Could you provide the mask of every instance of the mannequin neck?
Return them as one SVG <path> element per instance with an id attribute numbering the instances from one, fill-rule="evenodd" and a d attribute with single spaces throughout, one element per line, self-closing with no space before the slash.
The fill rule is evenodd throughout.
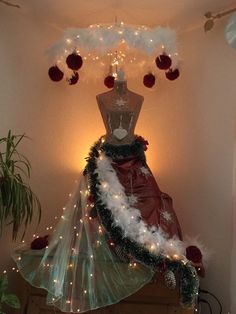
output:
<path id="1" fill-rule="evenodd" d="M 123 94 L 127 92 L 128 90 L 127 86 L 127 82 L 126 80 L 124 81 L 117 81 L 117 79 L 114 83 L 114 91 L 118 93 L 119 94 Z"/>

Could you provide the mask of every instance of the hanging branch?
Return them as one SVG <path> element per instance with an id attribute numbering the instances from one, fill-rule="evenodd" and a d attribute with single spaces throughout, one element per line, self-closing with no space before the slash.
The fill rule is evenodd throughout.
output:
<path id="1" fill-rule="evenodd" d="M 219 19 L 232 13 L 236 11 L 236 8 L 233 8 L 231 9 L 220 13 L 214 14 L 211 12 L 210 11 L 206 12 L 204 16 L 208 19 L 207 20 L 204 25 L 204 28 L 205 32 L 210 31 L 213 27 L 215 23 L 213 22 L 217 19 Z"/>
<path id="2" fill-rule="evenodd" d="M 0 0 L 0 2 L 8 6 L 15 7 L 16 8 L 20 8 L 20 5 L 11 3 L 11 2 L 3 0 Z"/>

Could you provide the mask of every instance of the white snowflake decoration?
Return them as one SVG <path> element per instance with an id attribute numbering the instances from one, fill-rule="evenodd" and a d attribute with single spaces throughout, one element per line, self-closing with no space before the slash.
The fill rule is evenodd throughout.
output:
<path id="1" fill-rule="evenodd" d="M 116 100 L 116 105 L 118 105 L 120 107 L 126 106 L 124 105 L 128 102 L 127 101 L 121 98 Z"/>
<path id="2" fill-rule="evenodd" d="M 145 167 L 144 166 L 140 168 L 141 173 L 145 175 L 146 176 L 150 176 L 151 174 L 149 170 Z"/>
<path id="3" fill-rule="evenodd" d="M 131 196 L 128 196 L 128 201 L 131 206 L 137 204 L 138 200 L 138 197 L 133 194 L 129 195 Z"/>
<path id="4" fill-rule="evenodd" d="M 164 219 L 169 222 L 173 219 L 172 218 L 171 214 L 167 211 L 163 211 L 162 210 L 161 215 L 163 218 Z"/>

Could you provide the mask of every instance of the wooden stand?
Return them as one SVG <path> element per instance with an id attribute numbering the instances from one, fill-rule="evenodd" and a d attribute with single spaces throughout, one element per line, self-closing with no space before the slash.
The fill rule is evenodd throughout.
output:
<path id="1" fill-rule="evenodd" d="M 175 290 L 168 289 L 164 284 L 162 278 L 159 278 L 157 282 L 150 283 L 145 286 L 136 293 L 116 304 L 102 308 L 92 311 L 85 313 L 92 314 L 159 314 L 194 314 L 194 310 L 184 309 L 179 305 L 179 290 L 178 286 Z M 29 299 L 26 311 L 26 314 L 44 314 L 63 313 L 58 310 L 52 307 L 46 305 L 45 291 L 41 289 L 30 287 Z"/>

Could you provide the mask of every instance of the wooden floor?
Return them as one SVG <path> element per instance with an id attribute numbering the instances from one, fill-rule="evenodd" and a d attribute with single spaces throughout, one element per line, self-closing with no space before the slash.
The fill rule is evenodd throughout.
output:
<path id="1" fill-rule="evenodd" d="M 171 290 L 166 287 L 165 286 L 161 278 L 156 282 L 148 284 L 136 293 L 129 297 L 123 300 L 119 303 L 92 311 L 86 313 L 97 314 L 193 314 L 195 310 L 191 310 L 183 309 L 179 304 L 179 289 Z M 44 290 L 30 287 L 28 304 L 25 311 L 25 314 L 45 314 L 62 313 L 54 308 L 46 305 L 45 292 Z"/>

